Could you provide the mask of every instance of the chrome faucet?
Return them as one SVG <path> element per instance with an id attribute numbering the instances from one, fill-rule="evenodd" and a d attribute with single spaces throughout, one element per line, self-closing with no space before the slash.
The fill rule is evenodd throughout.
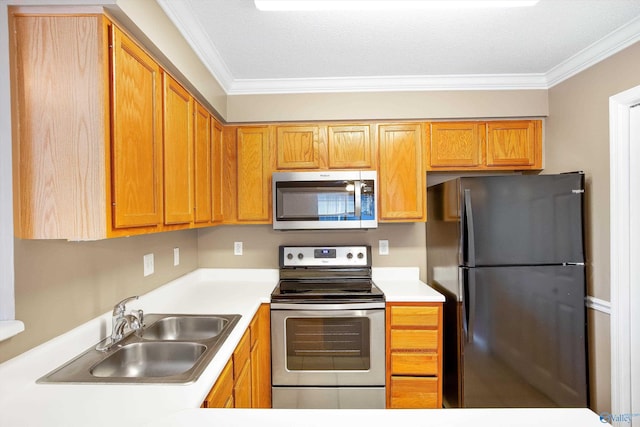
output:
<path id="1" fill-rule="evenodd" d="M 133 300 L 137 300 L 139 296 L 132 296 L 121 301 L 114 306 L 112 314 L 112 335 L 96 346 L 97 351 L 107 351 L 124 338 L 127 328 L 131 331 L 137 331 L 142 329 L 144 315 L 142 310 L 134 310 L 129 314 L 125 314 L 126 308 L 126 303 Z"/>

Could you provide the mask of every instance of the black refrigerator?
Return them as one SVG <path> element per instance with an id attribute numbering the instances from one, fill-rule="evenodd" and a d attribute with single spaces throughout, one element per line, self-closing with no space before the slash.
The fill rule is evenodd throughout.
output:
<path id="1" fill-rule="evenodd" d="M 444 311 L 443 401 L 446 407 L 588 407 L 585 299 L 585 263 L 583 235 L 584 174 L 577 172 L 552 175 L 523 175 L 464 177 L 429 187 L 427 191 L 428 216 L 426 229 L 428 281 L 446 296 Z"/>

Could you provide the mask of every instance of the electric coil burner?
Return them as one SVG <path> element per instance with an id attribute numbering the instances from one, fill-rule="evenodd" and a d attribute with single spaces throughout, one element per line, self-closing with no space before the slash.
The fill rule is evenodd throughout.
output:
<path id="1" fill-rule="evenodd" d="M 371 280 L 371 248 L 367 246 L 281 246 L 279 250 L 280 280 L 271 297 L 272 353 L 272 391 L 274 408 L 385 408 L 385 295 Z"/>

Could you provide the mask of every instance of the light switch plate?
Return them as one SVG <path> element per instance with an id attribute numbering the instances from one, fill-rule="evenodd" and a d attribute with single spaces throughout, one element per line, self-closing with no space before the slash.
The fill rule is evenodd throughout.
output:
<path id="1" fill-rule="evenodd" d="M 379 255 L 389 255 L 389 241 L 387 240 L 379 240 Z"/>
<path id="2" fill-rule="evenodd" d="M 180 263 L 180 251 L 178 247 L 177 247 L 173 249 L 174 258 L 174 262 L 173 264 L 174 266 L 178 266 Z"/>
<path id="3" fill-rule="evenodd" d="M 234 242 L 234 255 L 243 255 L 243 242 Z"/>
<path id="4" fill-rule="evenodd" d="M 143 256 L 144 276 L 145 277 L 150 275 L 154 273 L 154 255 L 152 252 L 151 254 L 147 254 Z"/>

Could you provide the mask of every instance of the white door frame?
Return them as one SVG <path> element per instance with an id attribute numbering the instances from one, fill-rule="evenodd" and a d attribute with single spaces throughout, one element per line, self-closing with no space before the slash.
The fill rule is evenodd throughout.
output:
<path id="1" fill-rule="evenodd" d="M 635 105 L 640 104 L 640 85 L 610 98 L 610 170 L 611 280 L 611 360 L 612 414 L 632 414 L 632 391 L 631 371 L 632 361 L 638 362 L 640 355 L 631 353 L 631 286 L 640 279 L 640 261 L 637 257 L 639 246 L 637 242 L 640 234 L 637 225 L 632 225 L 632 218 L 639 219 L 640 198 L 638 181 L 640 174 L 639 147 L 632 147 L 630 132 L 631 116 L 630 109 Z"/>

